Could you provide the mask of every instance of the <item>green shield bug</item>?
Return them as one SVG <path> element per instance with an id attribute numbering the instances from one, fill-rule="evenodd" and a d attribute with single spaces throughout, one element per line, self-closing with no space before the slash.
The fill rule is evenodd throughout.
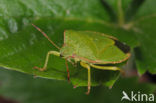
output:
<path id="1" fill-rule="evenodd" d="M 64 33 L 64 44 L 61 48 L 56 45 L 42 30 L 33 24 L 32 24 L 35 28 L 43 34 L 52 44 L 52 45 L 56 47 L 59 51 L 49 51 L 47 54 L 44 66 L 42 67 L 44 68 L 34 67 L 37 69 L 41 71 L 43 71 L 47 69 L 48 59 L 49 59 L 49 55 L 53 55 L 58 56 L 65 59 L 66 63 L 67 70 L 68 74 L 68 82 L 69 80 L 69 71 L 67 63 L 67 61 L 72 63 L 71 59 L 72 60 L 76 63 L 80 62 L 80 65 L 88 70 L 88 91 L 85 93 L 88 94 L 90 93 L 91 85 L 91 74 L 90 67 L 92 67 L 96 69 L 108 70 L 117 71 L 117 70 L 121 71 L 121 69 L 114 65 L 121 63 L 125 61 L 130 57 L 129 48 L 128 46 L 118 41 L 117 38 L 101 33 L 94 32 L 88 31 L 82 31 L 66 30 Z"/>

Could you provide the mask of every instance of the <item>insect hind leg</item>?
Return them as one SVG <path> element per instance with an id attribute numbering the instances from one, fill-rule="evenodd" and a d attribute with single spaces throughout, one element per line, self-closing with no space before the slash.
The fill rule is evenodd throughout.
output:
<path id="1" fill-rule="evenodd" d="M 60 56 L 60 53 L 57 51 L 49 51 L 47 54 L 45 62 L 43 68 L 40 68 L 35 66 L 34 69 L 38 69 L 40 71 L 45 71 L 47 68 L 48 63 L 49 59 L 50 54 L 51 55 Z"/>
<path id="2" fill-rule="evenodd" d="M 80 62 L 80 65 L 85 68 L 88 69 L 88 91 L 86 92 L 87 96 L 90 92 L 91 86 L 91 78 L 90 65 L 86 64 L 88 63 Z"/>
<path id="3" fill-rule="evenodd" d="M 121 69 L 115 66 L 100 66 L 92 64 L 90 64 L 90 66 L 97 69 L 108 70 L 116 71 L 120 71 L 121 74 L 124 74 L 124 71 Z"/>

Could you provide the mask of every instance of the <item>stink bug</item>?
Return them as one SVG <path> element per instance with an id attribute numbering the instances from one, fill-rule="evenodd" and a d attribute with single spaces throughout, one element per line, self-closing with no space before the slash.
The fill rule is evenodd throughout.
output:
<path id="1" fill-rule="evenodd" d="M 80 63 L 80 65 L 88 70 L 88 91 L 85 93 L 88 94 L 90 93 L 91 85 L 91 74 L 90 67 L 97 69 L 107 70 L 118 71 L 116 70 L 121 71 L 121 69 L 114 65 L 121 63 L 125 61 L 130 57 L 129 48 L 129 47 L 122 43 L 117 40 L 117 38 L 101 33 L 94 32 L 88 31 L 82 31 L 66 30 L 64 33 L 64 43 L 62 47 L 61 48 L 56 45 L 42 30 L 33 24 L 32 24 L 35 28 L 43 34 L 52 44 L 52 45 L 56 47 L 60 51 L 49 51 L 47 54 L 44 66 L 42 67 L 44 68 L 35 67 L 33 68 L 39 69 L 37 70 L 43 71 L 47 69 L 48 59 L 49 59 L 49 55 L 53 55 L 58 56 L 65 59 L 66 63 L 67 70 L 68 74 L 68 82 L 69 80 L 69 71 L 67 61 L 71 63 L 72 63 L 73 60 L 76 63 Z"/>

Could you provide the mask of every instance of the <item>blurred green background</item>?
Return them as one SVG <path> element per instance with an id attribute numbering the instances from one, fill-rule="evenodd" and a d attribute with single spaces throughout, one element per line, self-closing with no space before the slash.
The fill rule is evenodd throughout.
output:
<path id="1" fill-rule="evenodd" d="M 86 87 L 79 87 L 74 89 L 73 86 L 66 81 L 50 80 L 36 77 L 35 79 L 32 75 L 28 75 L 14 71 L 6 70 L 1 68 L 0 71 L 0 95 L 6 98 L 7 99 L 11 99 L 16 101 L 19 103 L 70 103 L 82 103 L 80 102 L 87 103 L 121 103 L 122 91 L 124 91 L 129 94 L 133 91 L 136 93 L 139 91 L 142 93 L 146 93 L 148 94 L 153 93 L 156 88 L 154 84 L 148 83 L 143 83 L 139 82 L 138 77 L 134 77 L 124 78 L 120 77 L 112 88 L 113 89 L 110 89 L 106 87 L 101 86 L 93 87 L 90 95 L 86 95 L 85 93 L 86 91 Z M 122 103 L 129 103 L 128 101 L 124 100 Z"/>

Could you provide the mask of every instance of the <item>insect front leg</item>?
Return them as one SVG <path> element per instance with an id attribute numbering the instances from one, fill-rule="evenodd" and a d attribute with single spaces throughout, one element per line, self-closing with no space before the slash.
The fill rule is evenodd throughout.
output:
<path id="1" fill-rule="evenodd" d="M 71 60 L 71 58 L 68 58 L 67 61 L 71 63 L 74 67 L 76 67 L 76 63 Z"/>
<path id="2" fill-rule="evenodd" d="M 88 94 L 90 93 L 91 85 L 91 78 L 90 65 L 86 64 L 88 63 L 80 62 L 80 65 L 83 67 L 88 69 L 88 91 L 85 93 Z"/>
<path id="3" fill-rule="evenodd" d="M 43 68 L 35 67 L 34 68 L 39 70 L 40 71 L 45 71 L 47 68 L 47 66 L 50 54 L 51 55 L 60 56 L 60 53 L 57 51 L 49 51 L 47 54 L 45 62 Z"/>

